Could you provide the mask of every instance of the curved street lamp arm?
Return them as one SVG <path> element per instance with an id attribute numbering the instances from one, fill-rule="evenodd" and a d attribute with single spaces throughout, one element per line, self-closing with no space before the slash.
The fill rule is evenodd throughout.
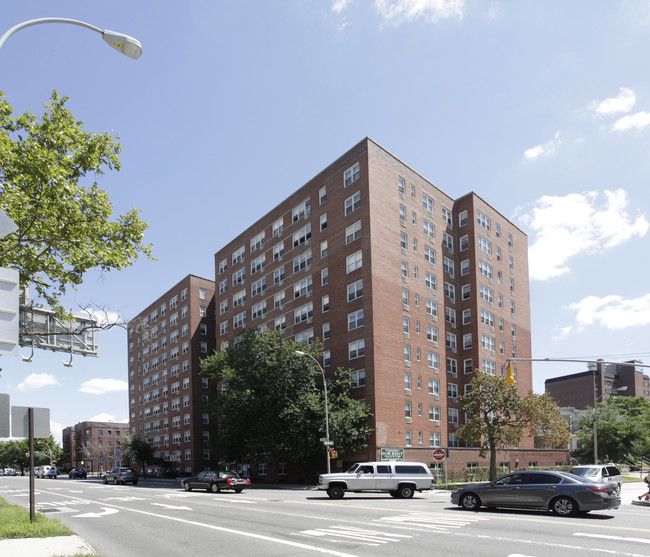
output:
<path id="1" fill-rule="evenodd" d="M 23 22 L 13 27 L 4 33 L 0 39 L 0 49 L 7 39 L 16 32 L 24 28 L 38 24 L 51 23 L 63 23 L 81 26 L 101 34 L 104 40 L 115 49 L 131 58 L 136 59 L 140 57 L 142 53 L 142 47 L 140 42 L 132 37 L 124 34 L 102 29 L 82 21 L 66 18 L 41 18 Z"/>

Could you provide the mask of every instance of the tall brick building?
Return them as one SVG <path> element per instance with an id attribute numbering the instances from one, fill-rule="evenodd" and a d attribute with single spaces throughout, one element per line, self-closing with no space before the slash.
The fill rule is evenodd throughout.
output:
<path id="1" fill-rule="evenodd" d="M 160 386 L 179 381 L 171 372 L 172 361 L 159 361 L 154 373 L 152 338 L 142 338 L 158 318 L 158 336 L 166 336 L 166 346 L 158 339 L 158 359 L 172 350 L 171 332 L 181 325 L 170 323 L 170 298 L 188 288 L 189 315 L 199 310 L 190 293 L 214 287 L 214 306 L 191 327 L 201 326 L 207 334 L 191 337 L 207 344 L 208 353 L 231 342 L 244 327 L 266 327 L 282 331 L 288 337 L 307 342 L 321 337 L 325 348 L 322 364 L 327 374 L 340 366 L 350 369 L 354 395 L 372 407 L 374 432 L 366 449 L 355 455 L 356 459 L 380 460 L 384 449 L 407 459 L 432 463 L 435 448 L 449 448 L 447 464 L 455 469 L 487 465 L 475 448 L 460 447 L 455 434 L 464 417 L 457 398 L 465 392 L 476 368 L 504 376 L 507 357 L 531 358 L 527 235 L 473 192 L 455 200 L 367 137 L 216 253 L 214 282 L 190 277 L 141 312 L 142 332 L 129 332 L 129 381 L 132 430 L 151 440 L 163 458 L 182 461 L 182 469 L 196 471 L 219 461 L 202 441 L 210 437 L 210 424 L 202 425 L 201 400 L 214 386 L 201 385 L 197 365 L 203 349 L 190 342 L 186 376 L 179 395 L 183 407 L 164 410 Z M 553 465 L 567 460 L 567 453 L 535 449 L 532 437 L 498 454 L 499 465 Z M 520 392 L 527 393 L 532 385 L 530 362 L 520 362 L 515 372 Z M 251 474 L 276 479 L 290 468 L 261 462 Z M 190 419 L 179 426 L 180 444 L 174 443 L 174 420 Z M 335 461 L 333 469 L 348 463 Z M 152 372 L 161 384 L 154 385 Z"/>
<path id="2" fill-rule="evenodd" d="M 352 369 L 351 379 L 357 398 L 372 406 L 375 432 L 367 447 L 355 457 L 378 461 L 382 449 L 402 449 L 406 459 L 432 462 L 432 448 L 449 447 L 449 465 L 460 467 L 486 465 L 474 449 L 460 449 L 455 433 L 464 418 L 457 398 L 465 392 L 476 368 L 503 376 L 507 357 L 530 358 L 531 350 L 527 235 L 473 192 L 454 200 L 367 137 L 215 254 L 215 308 L 217 312 L 217 348 L 232 340 L 243 327 L 268 327 L 300 341 L 324 338 L 325 354 L 322 363 L 326 371 L 341 366 Z M 532 438 L 521 441 L 516 453 L 499 453 L 503 467 L 517 459 L 523 463 L 555 465 L 567 455 L 535 450 Z M 522 362 L 515 371 L 521 393 L 532 388 L 531 363 Z"/>
<path id="3" fill-rule="evenodd" d="M 169 462 L 172 469 L 189 473 L 202 470 L 211 462 L 207 444 L 210 435 L 214 433 L 204 403 L 209 392 L 207 380 L 198 375 L 200 359 L 213 352 L 215 347 L 214 310 L 214 281 L 189 275 L 151 304 L 131 321 L 128 334 L 129 398 L 130 428 L 138 437 L 148 440 L 154 449 L 156 457 Z"/>

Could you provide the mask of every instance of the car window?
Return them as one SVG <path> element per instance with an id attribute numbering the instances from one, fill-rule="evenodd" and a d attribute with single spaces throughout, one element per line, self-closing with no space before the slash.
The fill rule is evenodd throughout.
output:
<path id="1" fill-rule="evenodd" d="M 621 475 L 620 471 L 617 467 L 613 466 L 607 466 L 606 469 L 609 476 L 612 476 Z"/>
<path id="2" fill-rule="evenodd" d="M 576 475 L 591 478 L 599 476 L 600 471 L 596 468 L 573 468 L 570 472 Z"/>
<path id="3" fill-rule="evenodd" d="M 561 483 L 561 477 L 551 474 L 530 473 L 526 475 L 526 484 L 554 484 Z"/>
<path id="4" fill-rule="evenodd" d="M 378 465 L 377 468 L 377 473 L 382 474 L 389 474 L 391 473 L 390 466 L 386 465 Z"/>
<path id="5" fill-rule="evenodd" d="M 511 474 L 513 475 L 508 475 L 501 478 L 495 481 L 495 485 L 500 485 L 498 486 L 507 485 L 515 485 L 522 484 L 524 480 L 523 474 Z"/>

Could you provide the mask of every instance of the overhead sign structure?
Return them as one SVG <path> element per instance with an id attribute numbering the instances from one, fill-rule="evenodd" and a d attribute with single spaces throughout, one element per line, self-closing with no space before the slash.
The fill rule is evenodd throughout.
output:
<path id="1" fill-rule="evenodd" d="M 19 345 L 19 273 L 16 269 L 0 268 L 0 354 L 17 356 Z"/>

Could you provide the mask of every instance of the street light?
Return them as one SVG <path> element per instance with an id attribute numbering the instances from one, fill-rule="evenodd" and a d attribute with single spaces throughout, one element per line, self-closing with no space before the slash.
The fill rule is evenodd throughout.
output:
<path id="1" fill-rule="evenodd" d="M 593 434 L 594 456 L 594 463 L 598 465 L 598 450 L 597 427 L 597 404 L 602 398 L 606 394 L 614 394 L 628 390 L 626 385 L 621 387 L 612 389 L 603 393 L 600 396 L 596 397 L 596 392 L 594 387 L 594 413 Z"/>
<path id="2" fill-rule="evenodd" d="M 301 356 L 307 356 L 311 358 L 316 364 L 320 370 L 322 374 L 324 389 L 325 413 L 326 441 L 327 453 L 326 452 L 327 464 L 327 471 L 328 475 L 331 471 L 330 464 L 330 455 L 329 420 L 328 404 L 327 389 L 327 384 L 324 370 L 316 358 L 312 356 L 312 355 L 302 351 L 296 350 L 294 354 Z"/>
<path id="3" fill-rule="evenodd" d="M 104 30 L 84 22 L 77 20 L 65 18 L 40 18 L 23 22 L 9 29 L 0 39 L 0 49 L 8 38 L 16 32 L 26 27 L 39 24 L 48 23 L 63 23 L 81 26 L 94 31 L 100 33 L 105 41 L 112 47 L 120 52 L 133 59 L 139 58 L 142 53 L 142 44 L 136 39 L 124 34 L 108 30 Z"/>

